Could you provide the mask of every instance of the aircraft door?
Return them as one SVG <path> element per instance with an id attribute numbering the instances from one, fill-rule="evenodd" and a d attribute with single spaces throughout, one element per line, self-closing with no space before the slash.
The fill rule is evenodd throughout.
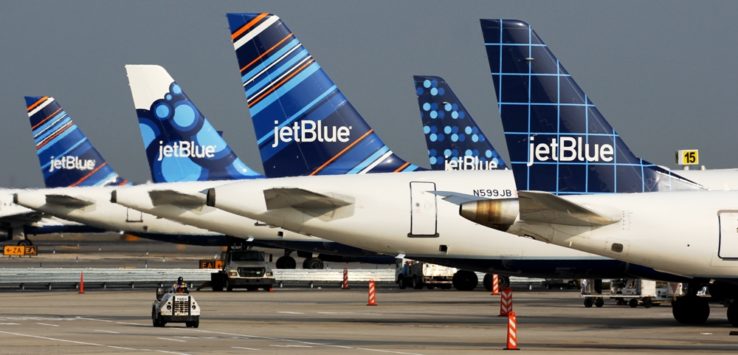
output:
<path id="1" fill-rule="evenodd" d="M 721 211 L 719 214 L 720 233 L 719 240 L 718 256 L 723 259 L 738 259 L 738 211 Z"/>
<path id="2" fill-rule="evenodd" d="M 127 208 L 126 222 L 133 223 L 137 223 L 142 222 L 142 212 L 140 211 L 129 208 Z"/>
<path id="3" fill-rule="evenodd" d="M 411 206 L 410 231 L 407 237 L 437 237 L 437 212 L 436 195 L 433 193 L 437 190 L 434 182 L 410 182 Z"/>

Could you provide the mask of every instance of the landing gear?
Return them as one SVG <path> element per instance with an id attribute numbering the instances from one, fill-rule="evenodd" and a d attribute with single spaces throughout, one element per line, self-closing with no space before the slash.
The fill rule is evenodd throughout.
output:
<path id="1" fill-rule="evenodd" d="M 303 269 L 323 269 L 324 265 L 323 261 L 317 258 L 310 257 L 310 258 L 305 259 L 303 263 Z"/>
<path id="2" fill-rule="evenodd" d="M 477 287 L 478 279 L 475 273 L 471 271 L 465 270 L 458 270 L 454 275 L 452 281 L 454 288 L 461 291 L 470 291 Z"/>
<path id="3" fill-rule="evenodd" d="M 727 316 L 729 323 L 733 326 L 734 326 L 738 327 L 738 304 L 736 300 L 732 300 L 729 304 L 727 310 Z"/>
<path id="4" fill-rule="evenodd" d="M 289 255 L 285 255 L 278 258 L 275 265 L 277 269 L 296 269 L 296 260 L 290 256 Z"/>
<path id="5" fill-rule="evenodd" d="M 677 297 L 672 303 L 672 312 L 674 317 L 679 323 L 693 325 L 705 323 L 709 316 L 710 312 L 709 304 L 707 298 L 699 297 L 692 295 L 686 295 L 688 296 Z M 730 306 L 728 310 L 729 318 L 730 316 Z"/>
<path id="6" fill-rule="evenodd" d="M 483 284 L 484 288 L 488 291 L 492 291 L 492 282 L 493 274 L 489 273 L 486 273 L 483 279 Z M 511 286 L 510 285 L 510 278 L 507 276 L 499 275 L 498 273 L 498 285 L 500 289 Z"/>

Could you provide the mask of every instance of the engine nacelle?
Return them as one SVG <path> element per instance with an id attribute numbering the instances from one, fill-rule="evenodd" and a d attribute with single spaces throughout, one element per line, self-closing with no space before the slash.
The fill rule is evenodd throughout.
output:
<path id="1" fill-rule="evenodd" d="M 459 214 L 463 217 L 474 222 L 502 231 L 506 231 L 515 221 L 519 213 L 519 204 L 517 199 L 495 199 L 493 200 L 482 200 L 461 204 L 459 210 Z"/>

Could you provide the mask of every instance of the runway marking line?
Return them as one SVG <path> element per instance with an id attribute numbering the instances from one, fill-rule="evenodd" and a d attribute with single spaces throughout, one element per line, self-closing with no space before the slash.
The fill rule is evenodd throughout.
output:
<path id="1" fill-rule="evenodd" d="M 93 332 L 103 333 L 112 334 L 120 334 L 120 332 L 112 331 L 108 330 L 94 329 Z"/>
<path id="2" fill-rule="evenodd" d="M 279 311 L 276 313 L 285 314 L 302 315 L 306 314 L 302 312 L 286 311 Z"/>
<path id="3" fill-rule="evenodd" d="M 0 325 L 19 325 L 19 323 L 7 322 L 3 323 L 0 323 Z"/>
<path id="4" fill-rule="evenodd" d="M 37 322 L 36 324 L 46 326 L 50 326 L 57 327 L 60 325 L 56 324 L 52 324 L 46 323 Z"/>
<path id="5" fill-rule="evenodd" d="M 157 339 L 172 341 L 184 343 L 188 341 L 182 339 L 178 339 L 163 337 L 157 337 Z"/>
<path id="6" fill-rule="evenodd" d="M 69 343 L 80 345 L 99 347 L 112 348 L 117 349 L 121 349 L 122 347 L 97 343 L 88 342 L 57 338 L 43 336 L 30 334 L 21 333 L 4 331 L 0 331 L 0 333 L 16 336 L 33 338 L 38 339 L 60 342 Z M 176 352 L 161 350 L 144 349 L 136 348 L 125 348 L 134 351 L 145 351 L 152 352 L 152 351 L 164 353 L 183 355 L 189 355 L 189 354 L 180 352 Z"/>
<path id="7" fill-rule="evenodd" d="M 183 328 L 190 331 L 204 333 L 225 335 L 257 339 L 290 342 L 309 345 L 328 347 L 333 347 L 345 349 L 352 349 L 373 352 L 378 352 L 405 355 L 423 355 L 420 353 L 415 353 L 390 350 L 378 349 L 359 347 L 355 347 L 325 343 L 312 342 L 286 338 L 280 338 L 243 334 L 200 329 L 188 328 Z M 143 326 L 148 325 L 143 323 L 121 322 L 107 319 L 83 317 L 77 316 L 78 319 L 128 325 Z M 160 350 L 155 350 L 159 352 L 167 352 Z M 180 355 L 184 353 L 176 353 Z"/>
<path id="8" fill-rule="evenodd" d="M 233 346 L 230 348 L 235 349 L 244 350 L 257 351 L 261 351 L 260 349 L 252 348 L 237 346 Z"/>

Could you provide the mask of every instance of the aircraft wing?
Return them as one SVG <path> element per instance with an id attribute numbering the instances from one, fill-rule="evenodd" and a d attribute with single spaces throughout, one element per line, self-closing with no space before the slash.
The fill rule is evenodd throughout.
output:
<path id="1" fill-rule="evenodd" d="M 459 205 L 467 203 L 485 200 L 489 200 L 490 198 L 483 197 L 465 194 L 459 193 L 452 191 L 432 191 L 434 192 L 429 191 L 429 192 L 438 196 L 442 197 L 442 199 L 456 205 Z"/>
<path id="2" fill-rule="evenodd" d="M 52 205 L 62 205 L 68 207 L 81 208 L 95 203 L 92 201 L 67 194 L 46 194 L 46 203 Z"/>
<path id="3" fill-rule="evenodd" d="M 264 195 L 267 209 L 271 210 L 289 207 L 305 212 L 324 212 L 332 210 L 351 204 L 352 202 L 346 200 L 307 190 L 298 188 L 273 188 L 264 191 Z"/>
<path id="4" fill-rule="evenodd" d="M 197 207 L 205 205 L 205 195 L 199 193 L 193 194 L 189 194 L 174 190 L 153 190 L 148 193 L 154 205 L 173 205 L 183 207 Z"/>
<path id="5" fill-rule="evenodd" d="M 41 212 L 30 210 L 25 211 L 20 211 L 9 213 L 4 213 L 0 214 L 0 224 L 21 225 L 29 224 L 37 222 L 43 218 L 44 214 Z"/>
<path id="6" fill-rule="evenodd" d="M 588 208 L 554 195 L 546 192 L 534 191 L 518 191 L 520 214 L 520 219 L 529 222 L 547 223 L 577 226 L 603 226 L 617 222 L 620 219 L 615 219 L 605 216 L 593 211 Z"/>

